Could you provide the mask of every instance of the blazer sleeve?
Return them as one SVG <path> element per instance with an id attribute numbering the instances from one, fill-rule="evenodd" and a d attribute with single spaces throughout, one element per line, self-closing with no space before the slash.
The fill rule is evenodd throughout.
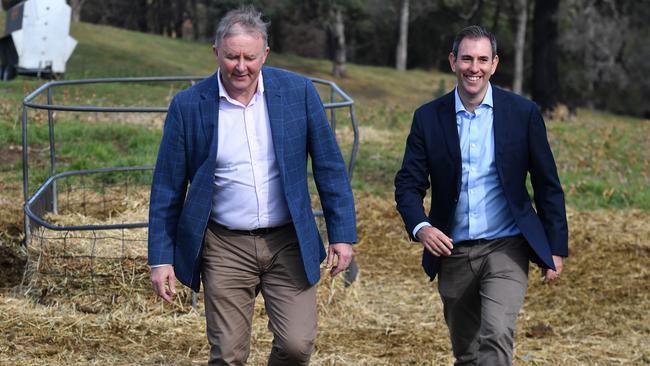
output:
<path id="1" fill-rule="evenodd" d="M 407 138 L 404 156 L 401 168 L 397 173 L 395 179 L 395 197 L 397 208 L 403 219 L 407 231 L 412 240 L 418 240 L 412 236 L 414 227 L 423 222 L 429 222 L 429 219 L 425 213 L 423 202 L 426 192 L 430 187 L 427 158 L 426 145 L 424 139 L 424 130 L 422 124 L 422 117 L 420 111 L 416 111 L 414 115 L 410 132 Z"/>
<path id="2" fill-rule="evenodd" d="M 562 256 L 568 256 L 568 226 L 567 222 L 564 195 L 560 182 L 555 161 L 548 142 L 546 130 L 542 115 L 536 106 L 532 108 L 528 137 L 530 175 L 534 193 L 534 198 L 536 210 L 544 228 L 553 255 Z"/>
<path id="3" fill-rule="evenodd" d="M 305 82 L 307 122 L 308 126 L 307 137 L 308 151 L 311 157 L 313 176 L 319 195 L 326 223 L 329 243 L 357 243 L 355 205 L 345 163 L 328 120 L 320 98 L 311 81 Z"/>
<path id="4" fill-rule="evenodd" d="M 185 198 L 188 179 L 186 157 L 186 146 L 185 131 L 178 101 L 175 97 L 170 104 L 164 125 L 162 138 L 154 171 L 151 190 L 149 214 L 148 245 L 148 265 L 167 264 L 174 264 L 174 251 L 177 226 Z"/>

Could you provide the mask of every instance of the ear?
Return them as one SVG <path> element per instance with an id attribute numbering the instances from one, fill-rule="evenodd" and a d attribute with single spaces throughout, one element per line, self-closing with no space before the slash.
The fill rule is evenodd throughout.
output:
<path id="1" fill-rule="evenodd" d="M 491 71 L 491 75 L 493 75 L 496 71 L 499 60 L 499 59 L 498 55 L 495 55 L 493 59 L 493 62 Z"/>
<path id="2" fill-rule="evenodd" d="M 456 73 L 456 68 L 455 61 L 456 63 L 456 58 L 453 53 L 454 52 L 450 52 L 448 57 L 450 65 L 452 72 Z"/>
<path id="3" fill-rule="evenodd" d="M 217 65 L 217 67 L 221 67 L 222 66 L 220 61 L 219 60 L 219 48 L 214 45 L 213 44 L 212 48 L 214 59 Z"/>
<path id="4" fill-rule="evenodd" d="M 268 47 L 266 47 L 264 51 L 264 54 L 262 59 L 262 63 L 265 63 L 266 59 L 268 56 L 270 52 L 270 48 Z"/>

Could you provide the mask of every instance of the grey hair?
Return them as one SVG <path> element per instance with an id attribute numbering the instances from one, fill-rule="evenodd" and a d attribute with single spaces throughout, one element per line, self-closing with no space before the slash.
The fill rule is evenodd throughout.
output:
<path id="1" fill-rule="evenodd" d="M 264 48 L 268 47 L 268 41 L 267 28 L 269 23 L 262 20 L 262 14 L 253 7 L 254 6 L 243 6 L 237 9 L 229 11 L 220 21 L 217 27 L 214 45 L 217 48 L 224 39 L 232 36 L 243 34 L 255 34 L 261 36 L 264 42 Z"/>
<path id="2" fill-rule="evenodd" d="M 485 28 L 481 26 L 477 25 L 471 25 L 461 30 L 456 36 L 453 43 L 452 50 L 454 57 L 458 57 L 458 48 L 462 40 L 465 38 L 475 39 L 486 38 L 490 41 L 492 50 L 492 59 L 497 55 L 497 43 L 496 38 L 493 33 L 492 33 Z"/>

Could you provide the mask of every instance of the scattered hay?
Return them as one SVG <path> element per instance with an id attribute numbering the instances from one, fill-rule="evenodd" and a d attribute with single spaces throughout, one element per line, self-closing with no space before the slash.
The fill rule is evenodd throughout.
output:
<path id="1" fill-rule="evenodd" d="M 518 325 L 514 364 L 555 365 L 585 365 L 650 364 L 650 252 L 650 213 L 642 211 L 601 211 L 590 212 L 569 211 L 571 255 L 562 278 L 553 285 L 541 285 L 537 268 L 531 268 L 529 292 Z M 0 353 L 7 364 L 33 365 L 142 364 L 205 364 L 208 354 L 201 300 L 196 311 L 190 305 L 191 293 L 183 288 L 174 305 L 164 304 L 152 296 L 143 252 L 134 252 L 133 261 L 122 267 L 108 267 L 116 273 L 132 273 L 131 277 L 75 286 L 60 281 L 63 277 L 41 275 L 49 283 L 48 292 L 40 297 L 0 297 L 0 330 L 5 336 L 0 341 Z M 358 281 L 345 290 L 341 279 L 324 276 L 319 286 L 319 335 L 312 361 L 313 365 L 439 365 L 453 362 L 435 283 L 429 282 L 420 268 L 421 247 L 408 241 L 392 201 L 362 194 L 357 200 L 360 241 L 355 249 L 361 271 Z M 271 342 L 261 297 L 256 304 L 250 365 L 265 365 Z"/>
<path id="2" fill-rule="evenodd" d="M 74 231 L 55 231 L 40 227 L 33 231 L 27 249 L 30 260 L 26 269 L 22 293 L 36 299 L 41 304 L 52 304 L 67 303 L 84 312 L 95 313 L 108 312 L 117 304 L 125 302 L 130 297 L 147 293 L 149 280 L 146 262 L 147 252 L 147 228 Z M 126 189 L 118 186 L 98 191 L 91 189 L 76 189 L 73 194 L 63 191 L 59 195 L 60 214 L 45 214 L 44 219 L 50 223 L 61 227 L 77 225 L 116 224 L 146 222 L 148 211 L 147 203 L 148 189 Z"/>

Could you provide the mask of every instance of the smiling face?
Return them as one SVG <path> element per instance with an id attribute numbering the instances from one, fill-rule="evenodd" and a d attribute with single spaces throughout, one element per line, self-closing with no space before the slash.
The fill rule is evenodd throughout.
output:
<path id="1" fill-rule="evenodd" d="M 218 46 L 214 48 L 215 56 L 220 67 L 221 79 L 225 89 L 231 97 L 245 104 L 249 102 L 253 95 L 256 91 L 259 74 L 269 52 L 269 48 L 265 47 L 263 38 L 259 35 L 252 33 L 240 33 L 223 39 Z"/>
<path id="2" fill-rule="evenodd" d="M 457 77 L 458 89 L 461 99 L 468 109 L 481 103 L 487 91 L 489 80 L 496 70 L 498 62 L 498 56 L 492 54 L 492 47 L 489 39 L 485 37 L 477 38 L 470 38 L 466 37 L 459 44 L 457 58 L 452 52 L 449 56 L 449 60 L 452 71 L 456 73 Z"/>

